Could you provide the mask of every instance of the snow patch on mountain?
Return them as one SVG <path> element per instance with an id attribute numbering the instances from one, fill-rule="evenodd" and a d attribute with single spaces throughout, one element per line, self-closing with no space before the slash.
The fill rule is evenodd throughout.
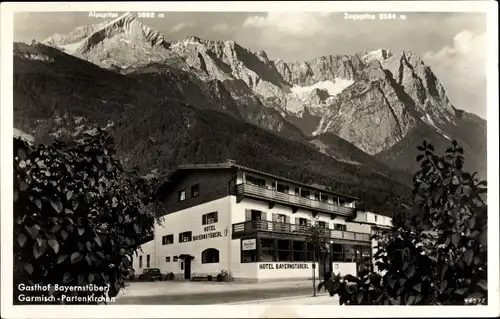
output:
<path id="1" fill-rule="evenodd" d="M 432 118 L 427 112 L 426 115 L 422 117 L 421 116 L 421 120 L 425 122 L 427 124 L 433 127 L 444 137 L 449 140 L 451 140 L 451 138 L 444 133 L 435 123 Z"/>
<path id="2" fill-rule="evenodd" d="M 321 117 L 324 115 L 328 108 L 329 103 L 331 103 L 335 96 L 354 83 L 353 80 L 339 78 L 335 78 L 333 81 L 331 80 L 320 81 L 308 86 L 295 85 L 290 88 L 290 92 L 286 97 L 285 113 L 301 118 L 306 110 L 312 115 Z"/>
<path id="3" fill-rule="evenodd" d="M 382 62 L 392 57 L 393 55 L 390 51 L 383 49 L 379 49 L 377 50 L 371 51 L 365 54 L 362 59 L 363 59 L 365 63 L 376 60 Z"/>
<path id="4" fill-rule="evenodd" d="M 85 41 L 87 40 L 85 38 L 84 40 L 77 42 L 65 45 L 62 45 L 58 47 L 65 52 L 65 53 L 73 55 L 77 54 Z"/>
<path id="5" fill-rule="evenodd" d="M 338 78 L 334 80 L 321 81 L 314 84 L 310 86 L 304 86 L 294 85 L 291 89 L 292 93 L 298 97 L 303 98 L 310 94 L 314 89 L 318 89 L 327 91 L 330 96 L 335 96 L 354 83 L 354 81 L 352 80 Z"/>

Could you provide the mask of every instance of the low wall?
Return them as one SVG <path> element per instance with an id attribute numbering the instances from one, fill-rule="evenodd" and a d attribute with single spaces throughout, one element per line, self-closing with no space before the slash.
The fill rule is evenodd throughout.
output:
<path id="1" fill-rule="evenodd" d="M 270 262 L 266 263 L 256 263 L 258 280 L 262 280 L 293 279 L 308 279 L 313 277 L 313 262 Z M 318 267 L 318 263 L 315 263 L 316 266 L 315 271 L 317 279 L 319 276 Z"/>
<path id="2" fill-rule="evenodd" d="M 241 263 L 238 268 L 232 270 L 232 273 L 234 280 L 253 281 L 266 281 L 290 279 L 291 280 L 305 280 L 313 278 L 313 262 L 259 262 L 257 263 Z M 356 263 L 352 262 L 336 262 L 332 263 L 332 273 L 343 275 L 352 274 L 350 275 L 357 276 L 357 270 Z M 319 268 L 318 263 L 316 263 L 315 273 L 315 277 L 319 278 Z"/>
<path id="3" fill-rule="evenodd" d="M 349 274 L 355 276 L 357 275 L 357 270 L 356 263 L 352 262 L 333 262 L 332 265 L 332 272 L 337 275 L 339 274 L 343 276 Z"/>

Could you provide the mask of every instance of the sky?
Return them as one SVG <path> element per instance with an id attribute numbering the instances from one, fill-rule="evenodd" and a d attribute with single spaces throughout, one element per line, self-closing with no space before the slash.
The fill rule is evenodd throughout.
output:
<path id="1" fill-rule="evenodd" d="M 416 12 L 400 13 L 405 15 L 407 19 L 389 20 L 358 20 L 346 19 L 344 13 L 332 12 L 163 12 L 164 18 L 138 18 L 145 24 L 161 32 L 167 40 L 179 40 L 191 35 L 210 40 L 233 40 L 242 46 L 254 50 L 263 49 L 271 59 L 282 58 L 289 61 L 297 61 L 308 60 L 322 55 L 337 54 L 346 54 L 373 49 L 384 48 L 392 51 L 409 50 L 421 56 L 442 82 L 451 101 L 457 107 L 486 118 L 486 15 L 479 13 L 446 13 L 432 12 L 420 13 Z M 30 43 L 33 38 L 40 41 L 55 33 L 66 34 L 81 25 L 102 22 L 100 18 L 89 17 L 89 12 L 44 12 L 28 13 L 15 13 L 14 24 L 14 40 Z"/>

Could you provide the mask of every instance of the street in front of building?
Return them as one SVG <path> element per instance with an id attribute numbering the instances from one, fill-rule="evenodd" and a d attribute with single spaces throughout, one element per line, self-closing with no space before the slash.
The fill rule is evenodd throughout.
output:
<path id="1" fill-rule="evenodd" d="M 323 291 L 317 294 L 317 297 L 313 297 L 313 286 L 311 280 L 302 280 L 300 281 L 247 283 L 195 282 L 179 281 L 157 282 L 137 282 L 129 283 L 125 290 L 118 297 L 115 304 L 120 305 L 183 305 L 234 304 L 307 304 L 338 305 L 337 299 L 329 296 Z"/>

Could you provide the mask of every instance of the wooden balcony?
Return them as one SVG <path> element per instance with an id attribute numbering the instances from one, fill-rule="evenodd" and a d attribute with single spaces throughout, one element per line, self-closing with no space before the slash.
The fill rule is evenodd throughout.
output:
<path id="1" fill-rule="evenodd" d="M 297 225 L 261 220 L 256 221 L 249 221 L 233 224 L 232 227 L 233 238 L 237 238 L 241 236 L 254 234 L 261 231 L 304 236 L 308 236 L 310 226 Z M 325 234 L 333 239 L 342 239 L 347 240 L 369 242 L 370 240 L 370 234 L 336 230 L 325 228 Z"/>
<path id="2" fill-rule="evenodd" d="M 236 186 L 236 196 L 249 197 L 265 200 L 274 203 L 278 203 L 295 207 L 299 207 L 304 209 L 324 212 L 328 213 L 332 213 L 343 216 L 352 217 L 355 209 L 352 208 L 330 203 L 310 199 L 280 192 L 270 189 L 248 184 L 240 184 Z"/>

